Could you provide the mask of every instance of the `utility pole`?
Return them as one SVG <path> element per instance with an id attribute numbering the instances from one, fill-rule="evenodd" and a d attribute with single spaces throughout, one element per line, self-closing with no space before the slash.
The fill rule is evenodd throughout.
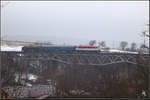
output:
<path id="1" fill-rule="evenodd" d="M 148 34 L 149 40 L 149 58 L 148 71 L 148 96 L 150 99 L 150 34 L 148 29 L 149 36 Z M 148 26 L 149 28 L 149 23 Z"/>
<path id="2" fill-rule="evenodd" d="M 150 98 L 150 40 L 149 28 L 149 24 L 145 25 L 148 26 L 148 30 L 142 32 L 144 36 L 144 48 L 147 48 L 148 50 L 148 54 L 149 52 L 148 57 L 149 55 L 148 60 L 148 66 L 147 64 L 148 70 L 148 98 Z M 148 41 L 149 45 L 148 44 L 149 47 L 146 47 L 145 42 L 145 35 L 147 37 L 149 42 Z M 146 33 L 147 33 L 147 34 L 146 35 Z"/>
<path id="3" fill-rule="evenodd" d="M 146 36 L 148 37 L 149 43 L 148 41 L 149 45 L 148 49 L 149 53 L 148 66 L 148 98 L 150 98 L 150 37 L 149 28 L 149 24 L 145 25 L 148 26 L 148 30 L 146 31 L 144 31 Z M 147 33 L 149 34 L 146 34 Z"/>
<path id="4" fill-rule="evenodd" d="M 2 64 L 1 60 L 3 59 L 1 57 L 2 53 L 0 52 L 0 91 L 1 91 L 2 86 L 1 88 L 2 84 L 1 79 L 2 79 L 1 74 Z M 1 3 L 0 7 L 3 8 L 7 6 L 10 2 L 10 1 L 5 2 L 7 1 L 1 1 L 0 3 Z M 1 39 L 2 39 L 0 36 L 0 46 L 1 46 Z M 1 51 L 1 48 L 2 47 L 0 47 L 0 50 Z M 0 96 L 1 98 L 1 93 Z"/>
<path id="5" fill-rule="evenodd" d="M 115 48 L 114 45 L 114 40 L 113 43 L 113 50 Z"/>
<path id="6" fill-rule="evenodd" d="M 145 38 L 146 36 L 146 31 L 141 32 L 143 33 L 144 39 L 144 49 L 146 46 Z"/>

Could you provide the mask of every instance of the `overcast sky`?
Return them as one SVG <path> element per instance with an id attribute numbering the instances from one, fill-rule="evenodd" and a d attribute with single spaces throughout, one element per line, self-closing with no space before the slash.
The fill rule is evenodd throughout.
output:
<path id="1" fill-rule="evenodd" d="M 63 44 L 63 43 L 70 44 L 86 44 L 89 40 L 106 41 L 108 45 L 113 45 L 114 40 L 114 44 L 120 41 L 128 41 L 129 43 L 134 42 L 141 43 L 142 39 L 140 36 L 141 32 L 145 29 L 145 24 L 149 24 L 149 1 L 108 1 L 106 2 L 102 1 L 98 2 L 98 1 L 94 2 L 88 1 L 69 1 L 71 2 L 63 1 L 50 1 L 52 2 L 44 1 L 32 1 L 28 2 L 22 1 L 23 2 L 16 1 L 12 1 L 7 5 L 1 9 L 1 31 L 3 38 L 8 39 L 14 40 L 35 41 L 50 41 L 54 43 Z"/>

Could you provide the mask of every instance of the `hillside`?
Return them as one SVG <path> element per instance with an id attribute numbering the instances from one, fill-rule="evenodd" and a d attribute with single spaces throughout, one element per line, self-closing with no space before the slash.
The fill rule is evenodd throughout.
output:
<path id="1" fill-rule="evenodd" d="M 31 42 L 17 41 L 4 40 L 1 40 L 1 46 L 7 45 L 8 46 L 50 46 L 53 45 L 49 43 L 45 43 Z"/>

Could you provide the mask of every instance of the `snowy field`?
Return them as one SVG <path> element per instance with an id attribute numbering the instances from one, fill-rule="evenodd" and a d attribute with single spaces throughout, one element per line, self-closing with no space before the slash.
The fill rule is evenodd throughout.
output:
<path id="1" fill-rule="evenodd" d="M 4 90 L 12 96 L 18 98 L 27 98 L 38 97 L 42 95 L 45 95 L 54 96 L 55 92 L 55 87 L 51 85 L 35 85 L 30 87 L 28 86 L 23 86 L 11 87 L 7 87 L 3 88 Z"/>
<path id="2" fill-rule="evenodd" d="M 2 45 L 1 47 L 1 51 L 22 51 L 22 47 L 24 46 L 14 46 Z"/>

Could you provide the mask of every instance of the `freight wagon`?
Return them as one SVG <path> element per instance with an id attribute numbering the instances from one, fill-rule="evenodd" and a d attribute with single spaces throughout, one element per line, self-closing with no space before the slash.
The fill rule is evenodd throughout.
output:
<path id="1" fill-rule="evenodd" d="M 75 46 L 73 47 L 40 47 L 40 51 L 75 51 Z"/>
<path id="2" fill-rule="evenodd" d="M 79 51 L 100 51 L 100 48 L 97 46 L 76 46 L 76 50 Z"/>
<path id="3" fill-rule="evenodd" d="M 58 51 L 71 52 L 75 51 L 78 52 L 93 51 L 100 51 L 99 47 L 95 46 L 54 46 L 46 47 L 40 46 L 42 47 L 23 47 L 22 50 L 24 52 L 43 52 Z"/>
<path id="4" fill-rule="evenodd" d="M 61 46 L 56 46 L 46 47 L 42 46 L 40 47 L 23 47 L 22 50 L 24 52 L 44 52 L 57 51 L 75 51 L 75 46 L 65 46 L 67 47 Z"/>

